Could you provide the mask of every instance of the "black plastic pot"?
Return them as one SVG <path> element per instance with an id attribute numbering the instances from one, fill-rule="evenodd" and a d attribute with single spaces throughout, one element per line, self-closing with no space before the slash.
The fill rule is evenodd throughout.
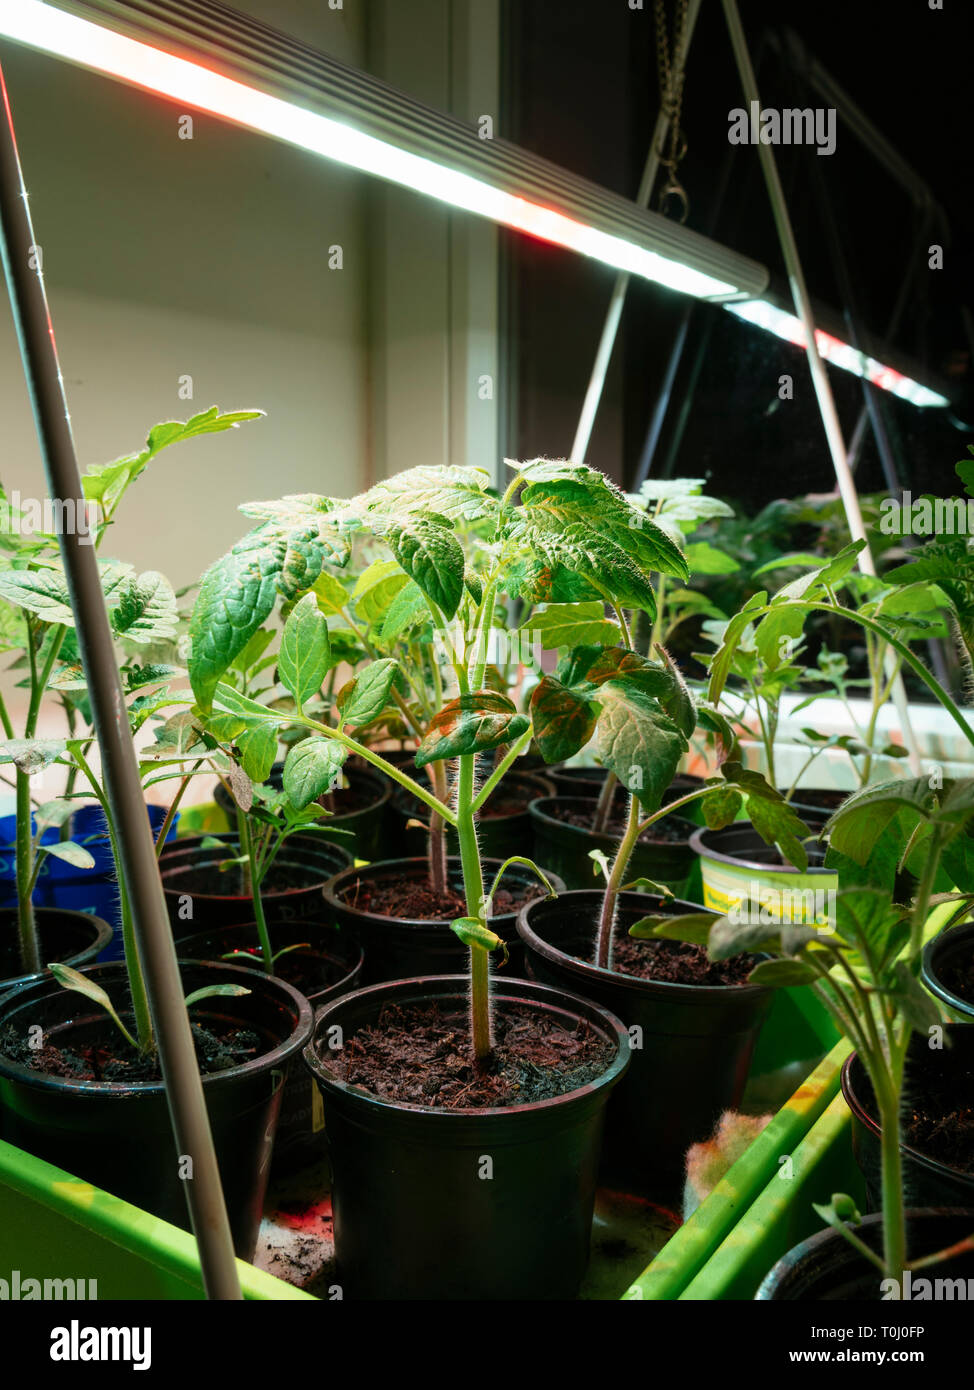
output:
<path id="1" fill-rule="evenodd" d="M 904 1076 L 904 1095 L 926 1096 L 935 1077 L 949 1076 L 959 1102 L 969 1105 L 974 1092 L 974 1029 L 966 1024 L 945 1025 L 944 1049 L 930 1049 L 927 1036 L 914 1033 L 909 1045 Z M 853 1116 L 852 1141 L 854 1155 L 865 1179 L 870 1209 L 879 1209 L 881 1188 L 880 1165 L 880 1129 L 876 1118 L 872 1088 L 858 1054 L 853 1054 L 845 1061 L 841 1076 L 842 1092 Z M 966 1173 L 928 1156 L 904 1142 L 901 1147 L 905 1199 L 912 1207 L 974 1207 L 974 1171 Z"/>
<path id="2" fill-rule="evenodd" d="M 527 905 L 519 915 L 518 928 L 526 946 L 528 970 L 540 982 L 574 991 L 620 1017 L 633 1043 L 632 1063 L 609 1108 L 602 1166 L 606 1179 L 621 1179 L 662 1200 L 675 1199 L 683 1185 L 685 1154 L 690 1145 L 710 1137 L 723 1110 L 739 1105 L 758 1033 L 771 1004 L 773 990 L 752 985 L 700 986 L 635 978 L 590 964 L 602 894 L 590 889 Z M 696 905 L 633 892 L 620 894 L 617 929 L 627 930 L 638 918 L 657 912 L 681 913 L 702 910 Z"/>
<path id="3" fill-rule="evenodd" d="M 275 962 L 275 973 L 299 990 L 314 1010 L 327 1001 L 359 988 L 364 952 L 348 935 L 320 921 L 310 921 L 268 924 L 274 951 L 308 942 L 308 948 L 289 950 Z M 303 1066 L 295 1065 L 289 1069 L 282 1096 L 272 1162 L 275 1175 L 284 1175 L 325 1156 L 325 1145 L 322 1114 L 316 1087 Z M 232 950 L 249 950 L 260 958 L 255 922 L 202 932 L 177 941 L 177 951 L 182 959 L 219 961 Z M 231 964 L 247 965 L 238 959 Z"/>
<path id="4" fill-rule="evenodd" d="M 72 1081 L 35 1071 L 0 1053 L 0 1136 L 5 1140 L 178 1226 L 190 1228 L 163 1084 Z M 251 992 L 245 996 L 208 998 L 192 1008 L 193 1021 L 203 1025 L 230 1022 L 255 1032 L 262 1042 L 259 1055 L 242 1065 L 205 1075 L 203 1084 L 236 1252 L 242 1259 L 252 1258 L 259 1228 L 284 1077 L 289 1060 L 309 1039 L 312 1023 L 312 1007 L 292 986 L 258 972 L 224 964 L 181 962 L 181 976 L 186 993 L 216 983 L 240 984 Z M 0 1003 L 0 1036 L 9 1024 L 19 1035 L 39 1023 L 48 1042 L 68 1046 L 105 1033 L 104 1010 L 47 978 L 9 994 Z M 84 974 L 107 990 L 123 1018 L 130 1012 L 125 967 L 116 962 L 84 968 Z"/>
<path id="5" fill-rule="evenodd" d="M 373 859 L 380 851 L 385 825 L 386 809 L 391 793 L 391 784 L 377 771 L 369 766 L 347 765 L 343 770 L 349 785 L 344 789 L 337 789 L 333 794 L 335 811 L 326 821 L 328 827 L 350 832 L 350 836 L 342 837 L 340 843 L 354 859 Z M 218 783 L 214 792 L 214 800 L 233 825 L 236 810 L 235 804 L 222 784 Z M 283 761 L 274 764 L 266 782 L 279 791 L 283 784 Z M 344 811 L 341 805 L 344 797 L 347 801 L 351 795 L 365 803 L 355 810 Z"/>
<path id="6" fill-rule="evenodd" d="M 790 803 L 794 811 L 806 822 L 821 822 L 823 818 L 828 818 L 852 795 L 852 791 L 844 791 L 837 789 L 822 789 L 800 788 L 795 791 Z M 786 788 L 781 795 L 788 794 Z"/>
<path id="7" fill-rule="evenodd" d="M 356 908 L 354 898 L 361 885 L 428 878 L 428 865 L 425 858 L 408 858 L 382 862 L 343 871 L 326 883 L 324 895 L 330 918 L 357 940 L 365 951 L 363 983 L 371 984 L 415 976 L 451 973 L 466 968 L 470 953 L 450 928 L 448 920 L 412 920 L 387 916 Z M 490 927 L 507 943 L 511 957 L 501 971 L 505 978 L 523 974 L 523 949 L 517 929 L 517 913 L 513 911 L 490 917 Z M 525 887 L 539 882 L 528 868 L 514 864 L 506 872 L 501 885 L 510 888 Z M 459 858 L 448 861 L 448 877 L 452 886 L 462 893 L 462 870 Z M 503 860 L 486 858 L 482 862 L 485 884 L 488 889 Z M 547 875 L 557 893 L 565 890 L 561 879 Z"/>
<path id="8" fill-rule="evenodd" d="M 584 815 L 589 822 L 595 817 L 596 801 L 589 798 L 554 797 L 539 799 L 531 804 L 530 813 L 534 826 L 534 846 L 537 862 L 559 875 L 570 889 L 584 890 L 601 880 L 601 873 L 589 855 L 591 850 L 601 850 L 612 861 L 618 848 L 618 837 L 577 826 L 559 819 L 553 812 L 558 807 Z M 678 841 L 637 842 L 626 870 L 627 882 L 644 876 L 669 887 L 678 895 L 685 891 L 696 857 L 689 843 L 696 826 L 677 815 L 666 817 L 665 825 L 678 828 L 683 838 Z"/>
<path id="9" fill-rule="evenodd" d="M 922 978 L 928 989 L 938 998 L 963 1022 L 974 1023 L 974 997 L 965 997 L 965 990 L 973 991 L 958 972 L 974 969 L 974 923 L 966 922 L 941 933 L 926 944 L 922 959 Z"/>
<path id="10" fill-rule="evenodd" d="M 236 855 L 236 838 L 231 835 L 225 841 L 226 849 L 205 848 L 199 843 L 182 851 L 176 850 L 161 857 L 160 868 L 166 902 L 174 934 L 179 935 L 254 921 L 252 896 L 224 890 L 240 886 L 239 869 L 221 873 L 220 862 Z M 330 877 L 350 864 L 349 852 L 320 838 L 296 837 L 284 844 L 261 893 L 266 915 L 276 921 L 301 920 L 322 916 L 322 889 Z"/>
<path id="11" fill-rule="evenodd" d="M 76 968 L 93 961 L 112 939 L 113 929 L 105 920 L 87 913 L 53 908 L 36 908 L 35 913 L 42 963 L 63 963 Z M 16 909 L 2 909 L 0 913 L 0 993 L 44 977 L 47 971 L 37 974 L 10 973 L 19 969 Z"/>
<path id="12" fill-rule="evenodd" d="M 769 1272 L 754 1297 L 760 1301 L 878 1301 L 894 1290 L 882 1288 L 880 1272 L 851 1246 L 841 1233 L 826 1227 L 788 1252 Z M 969 1235 L 974 1224 L 974 1211 L 949 1209 L 919 1209 L 906 1211 L 908 1258 L 916 1259 L 946 1248 Z M 924 1268 L 910 1275 L 911 1288 L 896 1290 L 901 1296 L 908 1292 L 913 1300 L 930 1296 L 917 1283 L 922 1279 L 972 1279 L 974 1272 L 974 1253 L 970 1252 Z M 855 1229 L 855 1235 L 877 1254 L 882 1251 L 882 1227 L 880 1214 L 870 1214 Z"/>
<path id="13" fill-rule="evenodd" d="M 450 1110 L 391 1103 L 336 1078 L 328 1066 L 330 1041 L 374 1023 L 385 1005 L 442 1000 L 465 1008 L 469 981 L 462 975 L 404 980 L 364 989 L 325 1006 L 317 1015 L 314 1036 L 303 1054 L 321 1089 L 333 1176 L 333 1210 L 338 1279 L 345 1298 L 450 1300 L 569 1299 L 575 1296 L 587 1264 L 604 1111 L 609 1094 L 628 1066 L 629 1044 L 620 1022 L 588 1001 L 521 980 L 497 981 L 493 1007 L 527 1003 L 573 1029 L 584 1018 L 616 1045 L 613 1060 L 600 1078 L 576 1090 L 546 1101 L 500 1109 Z"/>
<path id="14" fill-rule="evenodd" d="M 478 820 L 478 839 L 483 855 L 502 860 L 518 854 L 534 857 L 533 826 L 528 807 L 533 799 L 550 795 L 552 786 L 546 779 L 533 773 L 511 772 L 505 777 L 498 790 L 502 797 L 512 796 L 523 797 L 523 808 L 506 815 L 479 815 Z M 425 854 L 427 846 L 427 808 L 404 789 L 397 787 L 392 794 L 391 811 L 395 826 L 391 843 L 387 843 L 386 851 L 412 857 Z M 447 854 L 452 855 L 460 853 L 455 831 L 448 827 L 446 836 Z M 409 821 L 419 821 L 418 825 L 409 825 Z M 417 781 L 425 775 L 420 770 Z"/>

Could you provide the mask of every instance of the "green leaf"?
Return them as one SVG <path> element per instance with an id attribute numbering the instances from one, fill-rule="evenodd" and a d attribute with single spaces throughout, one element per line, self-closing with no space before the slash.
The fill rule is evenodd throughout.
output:
<path id="1" fill-rule="evenodd" d="M 48 568 L 37 570 L 12 570 L 0 571 L 0 599 L 36 614 L 46 622 L 73 625 L 74 621 L 67 581 L 62 571 Z"/>
<path id="2" fill-rule="evenodd" d="M 331 789 L 347 757 L 347 750 L 334 740 L 312 736 L 302 740 L 291 748 L 286 757 L 283 773 L 283 788 L 295 809 L 299 811 Z"/>
<path id="3" fill-rule="evenodd" d="M 656 914 L 641 918 L 629 928 L 629 936 L 638 939 L 663 939 L 680 941 L 698 945 L 706 946 L 711 928 L 716 920 L 715 914 L 707 912 L 687 913 L 679 916 Z"/>
<path id="4" fill-rule="evenodd" d="M 736 820 L 743 803 L 742 794 L 730 786 L 718 787 L 702 799 L 702 810 L 707 827 L 713 830 L 722 829 Z"/>
<path id="5" fill-rule="evenodd" d="M 605 618 L 604 603 L 596 601 L 570 604 L 549 604 L 544 609 L 534 612 L 521 630 L 540 637 L 542 648 L 548 650 L 565 646 L 572 647 L 584 644 L 613 645 L 621 641 L 621 630 L 617 623 Z"/>
<path id="6" fill-rule="evenodd" d="M 355 725 L 364 724 L 377 717 L 386 707 L 390 700 L 390 694 L 399 672 L 399 663 L 393 658 L 381 658 L 373 663 L 351 683 L 348 692 L 340 702 L 340 709 L 343 723 Z"/>
<path id="7" fill-rule="evenodd" d="M 739 563 L 730 555 L 705 542 L 692 542 L 683 547 L 690 574 L 726 574 L 736 572 L 740 569 Z"/>
<path id="8" fill-rule="evenodd" d="M 707 956 L 714 962 L 725 961 L 743 953 L 758 951 L 767 951 L 777 947 L 779 934 L 774 925 L 747 920 L 753 914 L 742 911 L 734 916 L 726 915 L 715 921 L 707 944 Z M 757 911 L 758 904 L 751 904 L 753 912 Z"/>
<path id="9" fill-rule="evenodd" d="M 449 702 L 435 715 L 417 751 L 415 763 L 419 769 L 431 762 L 468 754 L 486 752 L 517 739 L 530 727 L 529 719 L 517 713 L 514 704 L 505 696 L 489 689 L 463 695 Z"/>
<path id="10" fill-rule="evenodd" d="M 586 671 L 586 680 L 601 687 L 607 680 L 623 680 L 631 686 L 637 686 L 645 694 L 659 699 L 672 698 L 675 693 L 675 680 L 673 674 L 664 667 L 633 651 L 616 647 L 602 650 Z"/>
<path id="11" fill-rule="evenodd" d="M 352 507 L 361 512 L 376 511 L 385 515 L 407 515 L 415 513 L 435 513 L 454 521 L 470 522 L 498 515 L 499 501 L 490 492 L 490 476 L 485 470 L 466 466 L 422 466 L 406 470 L 376 484 L 368 491 L 353 500 Z"/>
<path id="12" fill-rule="evenodd" d="M 208 710 L 217 685 L 228 668 L 273 610 L 287 544 L 279 534 L 261 527 L 239 542 L 204 574 L 190 623 L 192 650 L 188 665 L 193 692 L 201 707 Z"/>
<path id="13" fill-rule="evenodd" d="M 748 974 L 748 984 L 777 987 L 791 987 L 812 984 L 818 977 L 816 971 L 804 961 L 796 959 L 773 959 L 759 962 Z"/>
<path id="14" fill-rule="evenodd" d="M 767 604 L 767 592 L 761 591 L 752 596 L 728 622 L 725 626 L 721 644 L 710 662 L 708 696 L 709 703 L 716 708 L 719 704 L 727 680 L 732 670 L 737 649 L 754 616 L 754 612 Z"/>
<path id="15" fill-rule="evenodd" d="M 530 704 L 535 742 L 544 761 L 551 766 L 572 756 L 588 743 L 595 729 L 600 707 L 588 695 L 568 688 L 551 675 L 545 675 L 538 683 L 532 693 Z"/>
<path id="16" fill-rule="evenodd" d="M 30 776 L 58 760 L 67 750 L 67 744 L 65 740 L 32 738 L 30 739 L 7 739 L 0 746 L 0 763 L 13 762 L 20 771 Z"/>
<path id="17" fill-rule="evenodd" d="M 421 517 L 410 517 L 393 522 L 383 534 L 401 567 L 449 622 L 454 616 L 463 594 L 465 561 L 462 546 L 449 526 Z"/>
<path id="18" fill-rule="evenodd" d="M 777 790 L 771 786 L 759 772 L 743 768 L 739 763 L 728 762 L 722 768 L 723 778 L 746 796 L 746 811 L 753 827 L 769 845 L 777 845 L 787 861 L 802 872 L 807 868 L 808 856 L 801 839 L 808 834 L 807 828 Z"/>
<path id="19" fill-rule="evenodd" d="M 349 601 L 349 593 L 337 578 L 326 572 L 322 572 L 312 586 L 312 591 L 316 596 L 320 610 L 327 615 L 339 614 Z"/>
<path id="20" fill-rule="evenodd" d="M 893 998 L 907 1023 L 917 1032 L 926 1033 L 930 1028 L 941 1024 L 943 1020 L 939 1006 L 918 981 L 905 961 L 897 961 L 893 967 L 894 988 L 882 991 Z"/>
<path id="21" fill-rule="evenodd" d="M 503 965 L 508 958 L 508 949 L 502 938 L 485 926 L 479 919 L 471 917 L 462 917 L 450 922 L 451 929 L 466 946 L 492 952 L 499 949 L 504 951 Z"/>
<path id="22" fill-rule="evenodd" d="M 296 605 L 284 625 L 278 662 L 278 677 L 294 697 L 300 712 L 306 700 L 318 692 L 330 665 L 330 646 L 327 620 L 320 611 L 315 593 L 307 593 Z"/>
<path id="23" fill-rule="evenodd" d="M 520 496 L 521 511 L 530 523 L 558 531 L 580 528 L 588 532 L 600 533 L 628 557 L 642 574 L 665 573 L 685 582 L 690 577 L 687 564 L 677 544 L 649 518 L 645 510 L 632 504 L 604 474 L 585 466 L 557 460 L 555 471 L 543 466 L 553 461 L 522 465 L 521 472 L 530 479 Z"/>
<path id="24" fill-rule="evenodd" d="M 404 631 L 418 620 L 428 621 L 430 617 L 430 610 L 423 592 L 415 581 L 410 580 L 394 597 L 386 613 L 381 630 L 381 640 L 385 643 L 395 642 Z"/>
<path id="25" fill-rule="evenodd" d="M 920 818 L 927 819 L 938 795 L 929 787 L 929 777 L 914 778 L 902 778 L 868 787 L 852 796 L 833 814 L 826 827 L 832 848 L 861 866 L 865 864 L 886 827 L 902 808 Z"/>
<path id="26" fill-rule="evenodd" d="M 596 733 L 596 750 L 600 763 L 616 774 L 623 786 L 633 793 L 647 810 L 656 810 L 675 775 L 680 758 L 687 750 L 687 741 L 677 726 L 639 686 L 623 679 L 605 681 L 599 688 L 598 697 L 601 706 Z"/>
<path id="27" fill-rule="evenodd" d="M 187 422 L 167 422 L 154 426 L 149 432 L 145 448 L 137 454 L 123 457 L 108 464 L 90 466 L 81 480 L 85 498 L 98 501 L 106 513 L 112 512 L 129 485 L 139 477 L 153 457 L 166 447 L 204 434 L 220 432 L 237 427 L 240 423 L 263 417 L 263 411 L 240 411 L 221 414 L 214 406 L 195 415 Z"/>
<path id="28" fill-rule="evenodd" d="M 689 739 L 695 730 L 697 720 L 695 704 L 681 672 L 666 650 L 659 648 L 664 664 L 672 682 L 672 692 L 661 694 L 657 697 L 663 710 L 671 717 L 685 738 Z"/>
<path id="29" fill-rule="evenodd" d="M 152 643 L 175 639 L 178 627 L 178 614 L 175 594 L 169 582 L 162 574 L 150 571 L 133 578 L 119 595 L 118 601 L 111 611 L 111 620 L 114 631 L 137 643 Z"/>
<path id="30" fill-rule="evenodd" d="M 135 1040 L 121 1021 L 107 993 L 93 981 L 73 968 L 54 961 L 47 966 L 58 983 L 64 988 L 81 994 L 104 1009 L 112 1019 L 131 1046 L 137 1046 Z"/>
<path id="31" fill-rule="evenodd" d="M 88 850 L 84 849 L 81 845 L 69 840 L 52 843 L 41 847 L 43 852 L 80 869 L 89 869 L 94 867 L 95 859 Z"/>
<path id="32" fill-rule="evenodd" d="M 203 987 L 185 996 L 184 1002 L 187 1009 L 205 999 L 213 997 L 236 997 L 248 995 L 252 992 L 248 989 L 239 985 L 221 984 Z"/>
<path id="33" fill-rule="evenodd" d="M 237 736 L 235 741 L 239 750 L 243 770 L 253 783 L 260 784 L 266 781 L 277 758 L 278 737 L 276 728 L 270 725 L 250 723 Z"/>

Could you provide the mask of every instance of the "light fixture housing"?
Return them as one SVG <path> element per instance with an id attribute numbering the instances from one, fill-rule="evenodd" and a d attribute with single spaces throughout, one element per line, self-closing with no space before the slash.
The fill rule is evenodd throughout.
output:
<path id="1" fill-rule="evenodd" d="M 0 35 L 432 197 L 437 200 L 701 300 L 723 304 L 741 318 L 801 347 L 805 345 L 801 322 L 769 291 L 770 271 L 757 262 L 502 139 L 481 139 L 473 128 L 240 13 L 207 0 L 0 0 Z M 860 352 L 823 328 L 816 335 L 823 358 L 918 406 L 945 406 L 948 397 L 865 352 Z"/>
<path id="2" fill-rule="evenodd" d="M 691 296 L 717 302 L 760 294 L 769 282 L 766 267 L 499 138 L 481 140 L 475 128 L 420 103 L 367 74 L 340 63 L 211 0 L 35 0 L 1 0 L 0 35 L 213 114 L 378 177 Z"/>

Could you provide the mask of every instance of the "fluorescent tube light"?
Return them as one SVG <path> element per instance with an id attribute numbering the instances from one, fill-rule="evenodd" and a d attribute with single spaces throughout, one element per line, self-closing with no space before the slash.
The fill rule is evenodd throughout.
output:
<path id="1" fill-rule="evenodd" d="M 480 142 L 469 127 L 238 13 L 206 0 L 194 4 L 192 28 L 186 23 L 184 7 L 170 0 L 63 0 L 60 6 L 40 0 L 0 0 L 0 36 L 4 36 L 378 177 L 693 297 L 722 303 L 742 319 L 804 348 L 801 321 L 766 298 L 770 273 L 760 264 L 500 139 Z M 819 329 L 816 336 L 823 358 L 918 406 L 947 406 L 944 396 Z M 161 50 L 156 42 L 185 51 L 190 57 Z M 202 51 L 210 68 L 195 60 Z"/>
<path id="2" fill-rule="evenodd" d="M 703 299 L 724 299 L 753 289 L 572 217 L 506 189 L 488 178 L 481 178 L 265 92 L 39 0 L 1 0 L 0 34 L 38 49 L 148 89 L 359 170 L 425 194 L 458 209 L 470 212 L 684 293 Z M 656 215 L 642 213 L 651 241 Z M 710 247 L 707 239 L 686 235 Z M 760 269 L 743 257 L 740 264 Z"/>
<path id="3" fill-rule="evenodd" d="M 944 407 L 950 403 L 946 397 L 822 330 L 816 329 L 816 341 L 820 354 L 825 361 L 868 381 L 874 385 L 920 407 Z M 804 326 L 797 316 L 765 300 L 745 301 L 724 306 L 738 317 L 803 349 L 806 345 Z"/>

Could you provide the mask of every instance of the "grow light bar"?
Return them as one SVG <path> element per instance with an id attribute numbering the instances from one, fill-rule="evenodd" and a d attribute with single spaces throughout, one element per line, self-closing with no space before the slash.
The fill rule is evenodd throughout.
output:
<path id="1" fill-rule="evenodd" d="M 4 36 L 367 173 L 690 296 L 722 304 L 749 322 L 803 348 L 805 340 L 799 320 L 770 301 L 767 267 L 501 139 L 480 140 L 470 127 L 213 0 L 11 0 L 0 0 L 0 36 Z M 823 358 L 919 406 L 946 406 L 944 396 L 820 330 L 817 339 Z"/>
<path id="2" fill-rule="evenodd" d="M 473 130 L 399 96 L 400 130 L 388 118 L 390 88 L 358 73 L 362 89 L 356 126 L 281 98 L 108 28 L 120 19 L 154 35 L 152 18 L 138 6 L 111 6 L 105 23 L 97 23 L 40 0 L 1 0 L 0 34 L 52 54 L 145 88 L 346 165 L 425 194 L 447 204 L 571 250 L 691 296 L 715 301 L 761 291 L 768 275 L 762 266 L 620 199 L 633 212 L 628 236 L 605 229 L 612 219 L 600 214 L 586 180 L 561 181 L 549 178 L 553 197 L 539 203 L 504 185 L 503 167 L 511 148 L 500 141 L 480 141 Z M 594 215 L 590 221 L 571 216 L 558 202 L 572 204 L 571 192 L 581 209 L 587 200 Z M 452 160 L 458 132 L 472 148 L 463 161 L 471 173 Z M 441 159 L 414 152 L 421 123 L 425 128 L 425 145 L 441 152 Z M 321 63 L 317 66 L 348 86 L 348 69 L 338 79 L 336 62 Z M 218 18 L 225 31 L 229 12 L 213 5 L 202 11 Z M 328 104 L 329 90 L 326 84 L 309 96 L 319 104 Z M 368 132 L 369 123 L 382 124 L 387 139 Z M 307 70 L 310 61 L 301 53 L 301 65 Z M 346 92 L 340 94 L 346 110 L 349 104 Z"/>
<path id="3" fill-rule="evenodd" d="M 946 397 L 818 328 L 815 335 L 819 353 L 824 360 L 863 379 L 919 407 L 944 407 L 950 403 Z M 747 302 L 727 304 L 726 308 L 740 318 L 780 338 L 804 349 L 806 342 L 803 324 L 797 316 L 766 300 L 752 300 Z"/>

